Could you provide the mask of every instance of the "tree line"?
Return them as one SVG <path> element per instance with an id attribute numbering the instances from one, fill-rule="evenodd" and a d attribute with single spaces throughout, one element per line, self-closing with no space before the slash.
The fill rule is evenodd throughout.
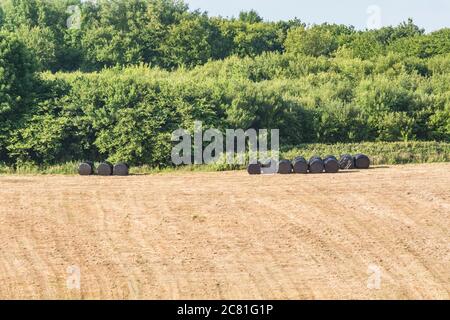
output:
<path id="1" fill-rule="evenodd" d="M 168 69 L 197 66 L 212 60 L 219 60 L 231 56 L 247 57 L 259 55 L 264 52 L 288 52 L 304 54 L 310 56 L 331 56 L 338 53 L 366 59 L 392 52 L 424 58 L 448 52 L 450 48 L 449 38 L 450 30 L 446 29 L 427 34 L 410 20 L 397 26 L 368 31 L 358 31 L 352 26 L 326 24 L 309 26 L 297 19 L 277 22 L 265 22 L 255 11 L 243 12 L 236 18 L 209 17 L 205 12 L 190 11 L 184 2 L 177 0 L 98 0 L 94 1 L 68 0 L 3 0 L 0 13 L 0 24 L 3 31 L 13 33 L 33 52 L 41 70 L 61 71 L 82 70 L 89 71 L 100 70 L 106 67 L 135 65 L 141 63 Z"/>
<path id="2" fill-rule="evenodd" d="M 395 27 L 361 31 L 349 26 L 332 24 L 308 25 L 297 19 L 291 21 L 265 22 L 255 11 L 243 12 L 236 18 L 211 17 L 201 11 L 191 11 L 184 2 L 173 0 L 102 0 L 97 1 L 59 0 L 3 0 L 0 12 L 0 160 L 7 163 L 30 162 L 45 164 L 84 159 L 104 159 L 162 166 L 170 164 L 171 132 L 179 127 L 190 128 L 196 119 L 220 129 L 233 128 L 279 128 L 283 145 L 318 142 L 326 143 L 367 141 L 450 140 L 450 28 L 427 34 L 410 20 Z"/>

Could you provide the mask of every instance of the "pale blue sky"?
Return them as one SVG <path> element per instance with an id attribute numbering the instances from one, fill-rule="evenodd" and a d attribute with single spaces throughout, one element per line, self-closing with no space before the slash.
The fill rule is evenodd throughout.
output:
<path id="1" fill-rule="evenodd" d="M 201 11 L 207 11 L 214 16 L 220 15 L 224 17 L 238 16 L 240 11 L 254 9 L 266 20 L 274 21 L 290 19 L 296 17 L 307 23 L 314 23 L 331 22 L 352 25 L 359 29 L 365 29 L 371 15 L 366 12 L 370 6 L 377 5 L 381 10 L 379 20 L 383 26 L 390 25 L 396 25 L 410 17 L 414 19 L 415 23 L 424 28 L 428 32 L 450 26 L 450 0 L 325 0 L 202 0 L 185 0 L 189 5 L 191 9 L 201 9 Z"/>

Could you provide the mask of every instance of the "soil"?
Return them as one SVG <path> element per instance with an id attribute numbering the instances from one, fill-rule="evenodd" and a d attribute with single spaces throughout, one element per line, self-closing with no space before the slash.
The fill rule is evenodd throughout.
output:
<path id="1" fill-rule="evenodd" d="M 348 171 L 335 174 L 250 176 L 245 172 L 207 173 L 175 173 L 158 175 L 119 177 L 42 176 L 0 176 L 0 299 L 346 299 L 450 299 L 450 163 L 385 167 Z M 79 270 L 79 286 L 73 280 Z"/>

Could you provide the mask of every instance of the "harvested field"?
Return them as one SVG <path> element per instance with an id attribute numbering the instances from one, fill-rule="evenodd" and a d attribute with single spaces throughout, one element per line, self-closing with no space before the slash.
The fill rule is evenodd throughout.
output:
<path id="1" fill-rule="evenodd" d="M 67 299 L 200 299 L 377 299 L 388 298 L 411 299 L 450 299 L 450 164 L 432 164 L 373 168 L 369 170 L 342 172 L 337 174 L 303 175 L 250 176 L 245 172 L 209 173 L 178 173 L 148 176 L 110 177 L 47 176 L 0 176 L 0 298 Z M 79 289 L 66 286 L 69 266 L 79 267 L 81 277 Z M 374 272 L 380 270 L 379 286 L 373 287 Z"/>

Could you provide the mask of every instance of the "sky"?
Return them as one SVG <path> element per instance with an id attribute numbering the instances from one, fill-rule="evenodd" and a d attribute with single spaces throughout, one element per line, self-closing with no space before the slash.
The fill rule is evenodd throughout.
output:
<path id="1" fill-rule="evenodd" d="M 296 17 L 306 23 L 321 23 L 325 22 L 352 25 L 359 29 L 371 29 L 391 25 L 397 25 L 411 17 L 415 23 L 429 32 L 450 26 L 450 0 L 322 0 L 196 0 L 185 0 L 192 10 L 198 9 L 208 12 L 211 16 L 237 17 L 240 11 L 254 9 L 267 21 L 289 20 Z"/>

